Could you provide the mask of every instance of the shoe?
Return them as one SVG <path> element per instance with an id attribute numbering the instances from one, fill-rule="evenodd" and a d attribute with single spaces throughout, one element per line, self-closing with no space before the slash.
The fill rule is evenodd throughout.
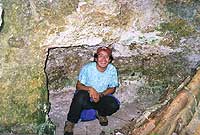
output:
<path id="1" fill-rule="evenodd" d="M 97 119 L 98 119 L 101 126 L 107 126 L 108 124 L 108 120 L 106 116 L 100 116 L 97 111 L 96 115 Z"/>
<path id="2" fill-rule="evenodd" d="M 64 134 L 65 135 L 73 135 L 73 130 L 75 123 L 73 123 L 69 121 L 67 121 L 66 123 L 65 121 Z"/>

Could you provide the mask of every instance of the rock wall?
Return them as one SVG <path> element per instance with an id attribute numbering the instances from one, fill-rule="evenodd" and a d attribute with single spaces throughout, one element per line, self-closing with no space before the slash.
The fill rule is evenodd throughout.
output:
<path id="1" fill-rule="evenodd" d="M 113 47 L 114 63 L 119 68 L 120 80 L 121 86 L 116 94 L 124 104 L 136 100 L 139 102 L 147 100 L 149 104 L 144 104 L 144 108 L 153 104 L 159 100 L 160 95 L 164 93 L 166 88 L 170 87 L 175 87 L 190 71 L 189 67 L 193 67 L 200 58 L 196 55 L 196 61 L 191 60 L 189 53 L 198 54 L 199 50 L 195 52 L 194 49 L 188 50 L 187 43 L 190 39 L 198 41 L 197 37 L 199 28 L 199 2 L 193 1 L 181 2 L 148 0 L 109 0 L 105 1 L 99 0 L 72 0 L 68 1 L 62 0 L 48 0 L 44 1 L 36 0 L 2 0 L 0 6 L 0 14 L 3 7 L 4 12 L 2 18 L 2 22 L 0 38 L 0 79 L 1 99 L 0 107 L 2 108 L 0 112 L 0 132 L 29 133 L 45 132 L 46 127 L 51 134 L 53 134 L 53 127 L 48 120 L 48 91 L 57 91 L 61 90 L 66 86 L 74 86 L 79 69 L 84 63 L 93 59 L 93 54 L 97 47 L 101 45 Z M 184 10 L 186 5 L 190 5 L 193 12 L 189 13 L 189 9 Z M 187 39 L 192 33 L 194 38 Z M 183 13 L 188 13 L 186 19 Z M 183 46 L 179 46 L 180 40 Z M 193 65 L 188 65 L 192 61 Z M 149 94 L 149 98 L 144 97 Z M 138 92 L 138 95 L 133 94 Z"/>
<path id="2" fill-rule="evenodd" d="M 48 131 L 46 128 L 51 127 L 47 119 L 48 109 L 49 108 L 48 99 L 47 80 L 44 71 L 46 56 L 46 52 L 40 46 L 46 36 L 48 30 L 53 31 L 57 26 L 61 26 L 66 15 L 72 12 L 76 6 L 76 1 L 66 3 L 66 1 L 51 1 L 15 0 L 8 1 L 4 0 L 2 2 L 2 7 L 4 11 L 3 20 L 0 37 L 0 47 L 1 45 L 0 54 L 0 79 L 1 99 L 0 107 L 2 108 L 0 114 L 0 131 L 5 132 L 20 133 L 24 134 L 29 133 L 38 133 Z M 53 132 L 49 131 L 48 135 Z"/>

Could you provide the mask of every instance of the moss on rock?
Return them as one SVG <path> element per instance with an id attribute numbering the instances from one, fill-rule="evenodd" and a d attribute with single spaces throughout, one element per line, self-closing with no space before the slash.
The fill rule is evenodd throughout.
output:
<path id="1" fill-rule="evenodd" d="M 0 112 L 0 132 L 11 132 L 19 134 L 22 134 L 47 132 L 48 125 L 51 125 L 47 119 L 47 115 L 49 110 L 48 97 L 48 93 L 44 69 L 46 56 L 45 55 L 46 52 L 39 46 L 48 35 L 54 28 L 57 32 L 61 31 L 65 23 L 65 17 L 77 8 L 78 1 L 66 1 L 62 0 L 58 2 L 54 1 L 26 0 L 10 0 L 12 1 L 2 0 L 2 6 L 4 10 L 3 21 L 4 22 L 1 28 L 0 40 L 1 48 L 0 53 L 2 57 L 0 57 L 1 64 L 0 79 L 1 99 L 0 107 L 2 108 Z M 49 126 L 54 130 L 56 128 Z"/>
<path id="2" fill-rule="evenodd" d="M 159 28 L 157 29 L 160 31 L 164 33 L 168 33 L 168 32 L 172 34 L 176 41 L 179 41 L 181 37 L 187 37 L 195 33 L 197 31 L 193 28 L 195 27 L 190 26 L 185 20 L 178 18 L 179 19 L 175 19 L 169 22 L 161 23 Z"/>

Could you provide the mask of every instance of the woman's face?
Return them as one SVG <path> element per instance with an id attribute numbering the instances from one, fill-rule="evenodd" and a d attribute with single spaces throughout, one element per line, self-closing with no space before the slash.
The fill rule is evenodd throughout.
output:
<path id="1" fill-rule="evenodd" d="M 106 51 L 103 51 L 99 52 L 97 57 L 96 60 L 98 68 L 105 69 L 106 69 L 106 68 L 110 62 L 110 57 L 107 53 Z"/>

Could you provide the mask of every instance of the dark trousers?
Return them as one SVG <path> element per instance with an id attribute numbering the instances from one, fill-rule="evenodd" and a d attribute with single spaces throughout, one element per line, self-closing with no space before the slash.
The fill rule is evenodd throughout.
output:
<path id="1" fill-rule="evenodd" d="M 82 110 L 87 109 L 92 109 L 92 108 L 98 111 L 98 114 L 101 116 L 109 116 L 116 112 L 119 108 L 119 104 L 114 97 L 110 96 L 102 96 L 104 97 L 100 98 L 100 101 L 96 103 L 90 101 L 89 93 L 86 91 L 80 90 L 79 89 L 75 95 L 74 93 L 74 97 L 73 97 L 69 112 L 68 113 L 67 120 L 74 123 L 77 123 L 80 117 Z"/>

